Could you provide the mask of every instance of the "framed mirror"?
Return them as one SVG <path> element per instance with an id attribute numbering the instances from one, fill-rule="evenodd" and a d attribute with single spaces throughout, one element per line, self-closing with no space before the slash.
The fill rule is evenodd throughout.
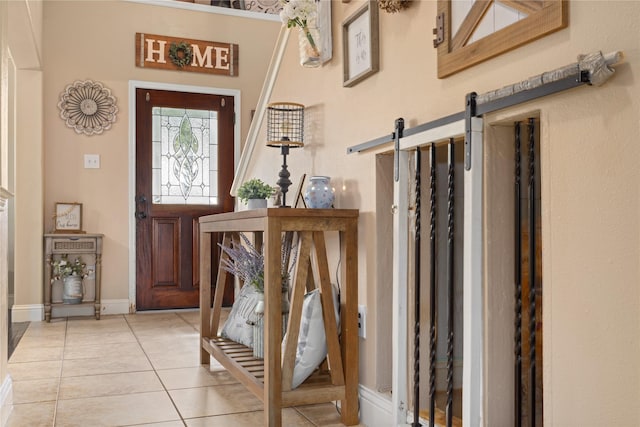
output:
<path id="1" fill-rule="evenodd" d="M 443 78 L 568 26 L 568 0 L 474 0 L 463 1 L 455 0 L 438 0 L 437 27 L 440 33 L 435 42 L 438 50 L 438 78 Z"/>

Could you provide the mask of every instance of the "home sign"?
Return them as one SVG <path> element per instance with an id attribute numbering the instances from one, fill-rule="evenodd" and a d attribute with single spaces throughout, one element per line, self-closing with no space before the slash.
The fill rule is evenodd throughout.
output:
<path id="1" fill-rule="evenodd" d="M 140 33 L 136 33 L 136 66 L 146 68 L 155 68 L 171 70 L 180 70 L 232 76 L 238 76 L 238 68 L 239 48 L 237 44 L 206 41 L 191 39 L 184 39 L 159 35 Z"/>

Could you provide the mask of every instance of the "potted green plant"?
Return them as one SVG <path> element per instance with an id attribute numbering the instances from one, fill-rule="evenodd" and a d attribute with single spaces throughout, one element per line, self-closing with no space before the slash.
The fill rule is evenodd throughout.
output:
<path id="1" fill-rule="evenodd" d="M 246 203 L 249 209 L 267 208 L 267 198 L 274 194 L 274 188 L 259 179 L 255 178 L 244 183 L 239 187 L 237 195 L 240 200 Z"/>

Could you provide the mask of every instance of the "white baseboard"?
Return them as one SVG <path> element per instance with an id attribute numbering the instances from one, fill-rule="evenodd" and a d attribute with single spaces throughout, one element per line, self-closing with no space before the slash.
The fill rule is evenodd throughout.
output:
<path id="1" fill-rule="evenodd" d="M 360 406 L 360 424 L 369 427 L 388 427 L 393 425 L 392 418 L 392 404 L 390 396 L 376 392 L 359 384 Z"/>
<path id="2" fill-rule="evenodd" d="M 13 408 L 12 380 L 11 376 L 7 375 L 4 380 L 0 388 L 0 426 L 6 426 L 9 417 Z"/>
<path id="3" fill-rule="evenodd" d="M 11 309 L 12 311 L 12 322 L 23 322 L 40 321 L 44 320 L 44 304 L 36 304 L 16 305 L 14 304 Z"/>
<path id="4" fill-rule="evenodd" d="M 26 305 L 13 305 L 12 310 L 12 321 L 15 322 L 38 321 L 44 321 L 44 304 L 28 304 Z M 102 300 L 101 305 L 101 315 L 124 314 L 130 314 L 129 299 L 111 299 L 109 300 Z"/>
<path id="5" fill-rule="evenodd" d="M 130 304 L 129 299 L 112 299 L 104 300 L 104 298 L 101 302 L 101 315 L 130 314 Z"/>

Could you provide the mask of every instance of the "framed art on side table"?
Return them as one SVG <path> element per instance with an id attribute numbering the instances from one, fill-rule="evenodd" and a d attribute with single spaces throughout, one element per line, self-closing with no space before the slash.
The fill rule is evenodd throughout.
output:
<path id="1" fill-rule="evenodd" d="M 351 87 L 378 71 L 379 67 L 379 47 L 378 12 L 377 2 L 373 1 L 368 1 L 345 21 L 342 25 L 343 39 L 343 87 Z"/>
<path id="2" fill-rule="evenodd" d="M 55 225 L 55 233 L 85 233 L 82 229 L 82 204 L 80 203 L 57 202 L 55 205 L 54 221 Z"/>

